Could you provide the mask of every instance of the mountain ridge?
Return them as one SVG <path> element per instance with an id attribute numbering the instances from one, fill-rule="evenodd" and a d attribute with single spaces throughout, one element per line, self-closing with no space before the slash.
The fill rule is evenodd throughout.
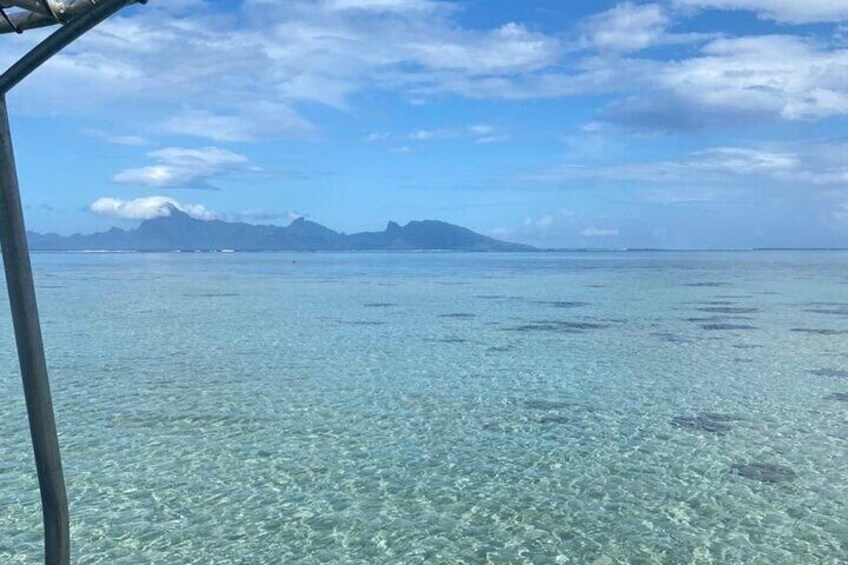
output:
<path id="1" fill-rule="evenodd" d="M 219 220 L 203 220 L 195 218 L 174 207 L 167 215 L 143 221 L 137 228 L 129 230 L 117 228 L 88 235 L 78 234 L 63 236 L 53 233 L 43 234 L 27 232 L 31 251 L 210 251 L 223 250 L 246 251 L 426 251 L 535 251 L 532 246 L 502 241 L 476 233 L 466 228 L 436 220 L 412 221 L 403 226 L 391 220 L 382 232 L 364 232 L 349 234 L 338 232 L 302 217 L 295 220 L 288 226 L 260 225 Z"/>

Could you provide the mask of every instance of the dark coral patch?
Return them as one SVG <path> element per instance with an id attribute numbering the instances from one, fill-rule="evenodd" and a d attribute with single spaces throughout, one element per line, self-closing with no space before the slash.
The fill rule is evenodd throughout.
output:
<path id="1" fill-rule="evenodd" d="M 809 313 L 828 315 L 843 316 L 848 316 L 848 306 L 837 306 L 839 307 L 817 308 L 813 308 L 803 310 Z"/>
<path id="2" fill-rule="evenodd" d="M 364 307 L 369 308 L 389 308 L 397 306 L 397 304 L 384 302 L 373 302 L 364 304 Z"/>
<path id="3" fill-rule="evenodd" d="M 756 330 L 757 328 L 753 326 L 749 325 L 740 324 L 718 323 L 712 324 L 706 324 L 701 326 L 703 330 L 714 331 L 726 331 L 749 330 Z"/>
<path id="4" fill-rule="evenodd" d="M 755 318 L 744 316 L 718 315 L 713 316 L 705 317 L 698 317 L 686 318 L 685 321 L 696 323 L 717 323 L 735 321 L 749 321 Z"/>
<path id="5" fill-rule="evenodd" d="M 842 402 L 848 402 L 848 393 L 834 393 L 824 398 L 827 400 L 832 400 Z"/>
<path id="6" fill-rule="evenodd" d="M 424 341 L 428 343 L 454 344 L 461 344 L 468 343 L 468 339 L 457 337 L 445 337 L 443 338 L 425 338 Z"/>
<path id="7" fill-rule="evenodd" d="M 685 284 L 684 286 L 688 287 L 703 288 L 708 288 L 729 286 L 729 283 L 723 282 L 718 282 L 708 281 L 706 282 L 698 282 Z"/>
<path id="8" fill-rule="evenodd" d="M 751 307 L 718 306 L 712 306 L 699 308 L 697 310 L 702 312 L 720 314 L 750 314 L 759 312 L 759 308 Z"/>
<path id="9" fill-rule="evenodd" d="M 504 345 L 502 346 L 494 346 L 487 348 L 486 352 L 495 353 L 504 353 L 514 351 L 515 347 L 511 345 Z"/>
<path id="10" fill-rule="evenodd" d="M 814 375 L 823 377 L 834 378 L 848 378 L 848 370 L 844 370 L 828 368 L 818 369 L 810 370 L 809 372 Z"/>
<path id="11" fill-rule="evenodd" d="M 724 434 L 732 430 L 732 426 L 728 423 L 735 419 L 734 417 L 722 414 L 712 413 L 701 413 L 694 416 L 677 416 L 671 419 L 670 423 L 673 427 L 693 431 L 702 431 L 717 434 Z"/>
<path id="12" fill-rule="evenodd" d="M 574 301 L 538 301 L 538 303 L 544 305 L 556 308 L 566 309 L 573 308 L 577 308 L 582 307 L 590 305 L 586 302 Z"/>
<path id="13" fill-rule="evenodd" d="M 815 328 L 794 328 L 790 331 L 800 333 L 805 333 L 813 335 L 832 336 L 844 335 L 848 335 L 848 330 L 842 330 Z"/>
<path id="14" fill-rule="evenodd" d="M 544 424 L 569 424 L 573 422 L 569 417 L 561 415 L 546 415 L 539 418 L 539 423 Z"/>
<path id="15" fill-rule="evenodd" d="M 476 318 L 476 314 L 466 313 L 451 313 L 449 314 L 443 314 L 439 316 L 441 318 L 450 319 L 467 320 Z"/>
<path id="16" fill-rule="evenodd" d="M 793 481 L 797 477 L 797 473 L 789 467 L 775 464 L 757 463 L 751 464 L 733 464 L 730 470 L 734 473 L 753 480 L 770 483 L 777 483 Z"/>
<path id="17" fill-rule="evenodd" d="M 538 332 L 573 333 L 574 334 L 584 333 L 588 331 L 604 329 L 609 325 L 586 322 L 560 321 L 542 320 L 540 321 L 532 321 L 526 324 L 515 326 L 510 328 L 506 328 L 506 331 L 511 331 L 523 333 Z"/>

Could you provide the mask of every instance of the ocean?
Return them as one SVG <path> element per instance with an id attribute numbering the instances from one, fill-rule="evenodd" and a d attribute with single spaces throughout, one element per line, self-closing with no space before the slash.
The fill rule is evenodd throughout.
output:
<path id="1" fill-rule="evenodd" d="M 35 254 L 34 265 L 71 507 L 75 564 L 474 563 L 672 563 L 838 564 L 848 557 L 848 252 L 751 252 L 231 254 Z M 36 563 L 41 559 L 41 514 L 6 294 L 0 306 L 0 564 Z"/>

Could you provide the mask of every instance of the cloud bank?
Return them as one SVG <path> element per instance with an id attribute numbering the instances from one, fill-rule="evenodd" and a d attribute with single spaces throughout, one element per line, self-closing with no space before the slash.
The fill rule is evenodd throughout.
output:
<path id="1" fill-rule="evenodd" d="M 24 86 L 20 104 L 33 113 L 61 106 L 65 112 L 94 113 L 133 106 L 144 118 L 145 126 L 160 133 L 194 137 L 221 143 L 318 136 L 321 129 L 309 108 L 319 106 L 345 112 L 355 110 L 357 94 L 385 91 L 418 103 L 445 96 L 492 100 L 520 100 L 602 95 L 615 98 L 600 117 L 631 129 L 664 131 L 738 125 L 740 119 L 751 121 L 813 120 L 848 115 L 848 51 L 838 40 L 812 39 L 803 31 L 766 35 L 678 33 L 673 29 L 696 10 L 747 10 L 767 18 L 790 24 L 848 21 L 848 4 L 843 0 L 682 0 L 640 4 L 625 2 L 574 24 L 572 28 L 543 32 L 517 21 L 483 28 L 463 25 L 461 3 L 424 0 L 244 0 L 218 12 L 212 3 L 168 0 L 130 11 L 109 21 L 60 56 Z M 9 62 L 15 54 L 9 44 L 0 45 L 0 62 Z M 655 46 L 685 46 L 679 54 L 654 53 Z"/>
<path id="2" fill-rule="evenodd" d="M 147 220 L 169 216 L 176 210 L 183 212 L 194 218 L 201 220 L 208 220 L 217 219 L 219 215 L 198 204 L 183 204 L 174 199 L 162 196 L 151 196 L 129 200 L 123 200 L 115 198 L 103 197 L 96 200 L 90 204 L 89 211 L 97 215 L 114 218 L 132 220 Z"/>
<path id="3" fill-rule="evenodd" d="M 125 170 L 115 175 L 113 181 L 120 184 L 127 184 L 152 188 L 176 188 L 215 189 L 214 181 L 228 175 L 262 172 L 259 168 L 251 165 L 247 157 L 222 148 L 210 147 L 195 149 L 176 147 L 171 147 L 150 152 L 148 156 L 154 160 L 154 164 L 144 167 Z"/>

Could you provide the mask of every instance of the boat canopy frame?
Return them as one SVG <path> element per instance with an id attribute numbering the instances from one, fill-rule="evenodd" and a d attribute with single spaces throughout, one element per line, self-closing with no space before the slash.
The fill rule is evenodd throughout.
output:
<path id="1" fill-rule="evenodd" d="M 70 523 L 67 497 L 54 412 L 22 207 L 6 99 L 9 91 L 59 52 L 102 22 L 125 7 L 138 3 L 145 4 L 148 0 L 0 0 L 0 34 L 21 33 L 27 30 L 55 25 L 61 26 L 0 75 L 0 242 L 32 443 L 41 498 L 44 534 L 44 561 L 46 565 L 70 565 Z"/>

